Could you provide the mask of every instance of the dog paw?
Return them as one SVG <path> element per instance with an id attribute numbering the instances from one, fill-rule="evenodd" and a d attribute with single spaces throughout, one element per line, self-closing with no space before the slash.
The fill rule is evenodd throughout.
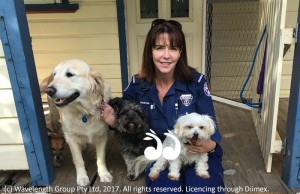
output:
<path id="1" fill-rule="evenodd" d="M 77 185 L 85 187 L 85 186 L 89 185 L 90 182 L 88 176 L 84 175 L 86 176 L 81 176 L 77 177 Z"/>
<path id="2" fill-rule="evenodd" d="M 168 173 L 168 177 L 170 180 L 179 181 L 180 173 L 178 176 L 176 172 L 176 174 L 172 173 Z"/>
<path id="3" fill-rule="evenodd" d="M 127 177 L 126 175 L 127 180 L 132 181 L 136 180 L 136 178 L 134 174 L 127 174 Z"/>
<path id="4" fill-rule="evenodd" d="M 154 181 L 159 178 L 159 173 L 151 171 L 149 174 L 149 177 L 151 181 Z"/>
<path id="5" fill-rule="evenodd" d="M 206 179 L 210 178 L 210 176 L 208 172 L 209 171 L 201 171 L 203 172 L 198 172 L 197 175 L 202 178 Z"/>
<path id="6" fill-rule="evenodd" d="M 100 172 L 102 173 L 98 172 L 99 173 L 100 181 L 101 182 L 111 182 L 113 179 L 112 175 L 108 172 Z"/>

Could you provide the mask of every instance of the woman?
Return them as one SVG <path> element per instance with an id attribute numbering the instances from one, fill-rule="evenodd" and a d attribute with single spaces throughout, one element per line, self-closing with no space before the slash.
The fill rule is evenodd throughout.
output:
<path id="1" fill-rule="evenodd" d="M 134 100 L 143 105 L 148 115 L 150 123 L 150 128 L 154 130 L 159 138 L 163 141 L 165 137 L 164 134 L 168 129 L 172 129 L 179 116 L 188 113 L 196 112 L 200 114 L 205 114 L 210 115 L 215 121 L 215 116 L 214 109 L 210 93 L 204 76 L 192 68 L 188 66 L 185 39 L 181 24 L 173 20 L 156 19 L 152 23 L 151 29 L 148 33 L 145 44 L 143 56 L 142 67 L 140 73 L 134 76 L 128 86 L 124 91 L 124 99 Z M 186 193 L 224 193 L 222 158 L 223 152 L 219 144 L 221 139 L 220 133 L 217 129 L 215 133 L 207 143 L 199 145 L 188 145 L 188 150 L 189 154 L 209 153 L 209 179 L 202 179 L 196 175 L 193 165 L 187 166 L 182 170 L 179 182 L 168 179 L 168 168 L 161 172 L 158 180 L 152 181 L 146 175 L 146 183 L 153 194 L 159 191 L 154 188 L 166 189 L 167 193 L 177 193 L 169 188 L 181 188 Z M 101 118 L 107 122 L 112 127 L 114 122 L 113 109 L 106 104 L 101 104 L 102 111 Z M 149 167 L 145 175 L 149 174 Z"/>

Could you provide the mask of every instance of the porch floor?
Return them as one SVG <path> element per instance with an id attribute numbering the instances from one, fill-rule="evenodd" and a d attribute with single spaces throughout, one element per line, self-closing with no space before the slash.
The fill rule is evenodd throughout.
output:
<path id="1" fill-rule="evenodd" d="M 272 172 L 266 173 L 262 156 L 251 117 L 251 112 L 246 110 L 228 105 L 218 102 L 214 102 L 218 124 L 223 137 L 221 144 L 224 151 L 223 164 L 225 172 L 224 180 L 229 193 L 260 193 L 255 189 L 260 188 L 263 192 L 265 188 L 270 193 L 296 193 L 297 191 L 288 188 L 281 179 L 282 158 L 282 154 L 274 154 Z M 143 175 L 136 181 L 131 182 L 126 180 L 126 168 L 123 160 L 118 151 L 117 145 L 113 141 L 109 141 L 107 148 L 107 165 L 114 178 L 113 183 L 100 183 L 97 173 L 95 154 L 92 148 L 83 152 L 86 164 L 86 168 L 91 181 L 89 193 L 99 193 L 98 188 L 103 193 L 143 193 L 145 190 L 145 183 Z M 76 173 L 68 147 L 63 150 L 64 162 L 62 166 L 55 168 L 55 179 L 51 186 L 51 193 L 68 193 L 72 192 L 81 193 L 85 193 L 77 189 L 76 182 Z M 5 191 L 4 188 L 13 188 L 9 186 L 22 186 L 27 187 L 31 186 L 29 172 L 27 171 L 0 171 L 0 191 Z M 281 139 L 284 139 L 286 126 L 288 103 L 288 99 L 280 99 L 278 122 L 278 128 Z"/>

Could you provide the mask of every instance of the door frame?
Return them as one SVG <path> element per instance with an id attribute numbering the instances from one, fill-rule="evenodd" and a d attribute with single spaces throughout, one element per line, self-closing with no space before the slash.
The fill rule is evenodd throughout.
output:
<path id="1" fill-rule="evenodd" d="M 116 0 L 117 12 L 118 29 L 119 33 L 118 35 L 119 37 L 120 57 L 121 74 L 122 88 L 123 90 L 127 87 L 129 80 L 128 53 L 127 37 L 126 35 L 127 33 L 126 28 L 125 5 L 124 0 Z M 202 51 L 201 55 L 202 55 L 201 73 L 205 75 L 206 71 L 205 57 L 206 55 L 205 51 L 206 47 L 206 0 L 203 3 L 203 24 L 202 31 L 203 29 L 202 44 Z"/>

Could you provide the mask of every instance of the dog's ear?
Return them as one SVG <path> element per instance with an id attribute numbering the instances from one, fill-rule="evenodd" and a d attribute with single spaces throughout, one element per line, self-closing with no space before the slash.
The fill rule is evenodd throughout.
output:
<path id="1" fill-rule="evenodd" d="M 91 84 L 91 92 L 97 96 L 101 97 L 101 101 L 103 100 L 104 94 L 104 82 L 101 75 L 99 73 L 92 69 L 90 69 L 89 76 L 89 80 Z"/>
<path id="2" fill-rule="evenodd" d="M 183 132 L 182 128 L 183 116 L 182 116 L 177 119 L 179 120 L 177 120 L 175 125 L 174 126 L 174 132 L 177 136 L 181 137 Z"/>
<path id="3" fill-rule="evenodd" d="M 207 115 L 203 115 L 204 117 L 207 121 L 209 125 L 208 130 L 208 134 L 211 135 L 215 133 L 215 130 L 216 126 L 214 121 L 211 117 Z"/>
<path id="4" fill-rule="evenodd" d="M 108 104 L 111 106 L 115 106 L 121 99 L 118 97 L 114 98 L 113 98 L 108 101 Z"/>
<path id="5" fill-rule="evenodd" d="M 45 90 L 48 86 L 53 80 L 53 76 L 54 78 L 53 74 L 50 74 L 50 75 L 43 79 L 39 85 L 41 95 L 42 94 L 46 93 L 45 92 Z"/>
<path id="6" fill-rule="evenodd" d="M 117 97 L 115 98 L 114 98 L 108 101 L 108 104 L 113 108 L 116 115 L 118 115 L 123 105 L 124 101 L 124 100 L 118 97 Z"/>
<path id="7" fill-rule="evenodd" d="M 137 103 L 133 101 L 133 102 L 135 105 L 134 104 L 134 109 L 138 112 L 140 116 L 143 120 L 144 121 L 148 120 L 147 119 L 147 114 L 143 106 L 142 105 Z"/>
<path id="8" fill-rule="evenodd" d="M 137 105 L 136 109 L 138 114 L 142 121 L 142 127 L 144 128 L 145 132 L 149 129 L 150 123 L 148 115 L 146 111 L 142 105 L 137 103 Z"/>
<path id="9" fill-rule="evenodd" d="M 104 89 L 103 96 L 104 94 L 103 100 L 104 102 L 108 102 L 111 98 L 111 88 L 105 81 L 104 83 Z"/>

